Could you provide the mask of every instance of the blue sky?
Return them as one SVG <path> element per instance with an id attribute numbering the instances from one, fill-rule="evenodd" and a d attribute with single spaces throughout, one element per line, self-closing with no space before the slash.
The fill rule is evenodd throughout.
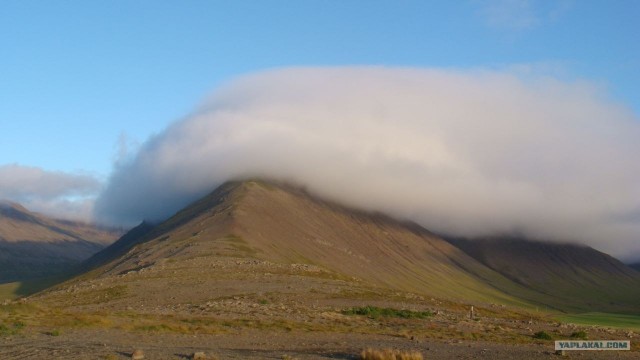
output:
<path id="1" fill-rule="evenodd" d="M 294 182 L 319 195 L 352 206 L 414 221 L 434 231 L 464 236 L 507 234 L 580 242 L 622 258 L 640 259 L 640 162 L 640 90 L 639 0 L 566 0 L 388 0 L 159 1 L 135 0 L 86 1 L 0 0 L 0 200 L 7 199 L 51 216 L 129 226 L 144 219 L 161 220 L 229 179 L 263 177 Z"/>
<path id="2" fill-rule="evenodd" d="M 0 1 L 0 164 L 18 164 L 68 172 L 82 172 L 106 178 L 110 172 L 121 138 L 140 143 L 186 115 L 208 94 L 223 82 L 239 75 L 276 67 L 303 65 L 373 65 L 424 67 L 509 69 L 550 75 L 571 81 L 586 79 L 601 87 L 615 100 L 640 113 L 640 44 L 637 40 L 640 1 L 529 1 L 525 0 L 465 1 L 90 1 Z"/>

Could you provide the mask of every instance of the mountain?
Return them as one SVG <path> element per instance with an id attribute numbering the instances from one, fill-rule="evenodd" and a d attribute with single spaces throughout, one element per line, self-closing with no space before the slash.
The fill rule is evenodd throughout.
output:
<path id="1" fill-rule="evenodd" d="M 516 283 L 543 295 L 527 299 L 533 301 L 538 301 L 553 305 L 564 304 L 563 309 L 606 308 L 612 311 L 640 311 L 640 277 L 638 273 L 615 258 L 587 246 L 572 244 L 536 241 L 516 238 L 485 238 L 470 240 L 458 239 L 450 241 L 478 261 Z"/>
<path id="2" fill-rule="evenodd" d="M 384 215 L 353 210 L 315 197 L 296 187 L 256 181 L 227 183 L 157 226 L 144 223 L 86 262 L 87 273 L 42 296 L 76 304 L 88 304 L 98 294 L 113 294 L 108 303 L 113 309 L 125 309 L 137 304 L 148 309 L 187 303 L 197 306 L 216 298 L 243 296 L 257 299 L 268 294 L 287 294 L 313 302 L 368 298 L 381 299 L 400 292 L 465 302 L 497 303 L 575 311 L 596 309 L 632 312 L 640 308 L 640 276 L 612 258 L 595 250 L 572 245 L 553 245 L 531 242 L 478 242 L 448 241 L 415 224 L 398 221 Z M 75 293 L 72 300 L 68 296 L 69 291 Z"/>
<path id="3" fill-rule="evenodd" d="M 6 202 L 0 202 L 0 283 L 4 283 L 46 277 L 66 272 L 102 249 L 123 233 L 118 230 L 98 227 L 78 222 L 56 220 L 29 211 L 17 203 Z"/>
<path id="4" fill-rule="evenodd" d="M 468 293 L 473 299 L 511 301 L 510 297 L 486 286 L 482 281 L 458 265 L 467 262 L 466 266 L 479 272 L 488 271 L 463 252 L 414 224 L 404 224 L 383 215 L 362 213 L 319 200 L 294 187 L 256 182 L 228 183 L 153 229 L 144 223 L 87 262 L 93 266 L 113 260 L 101 269 L 104 275 L 118 274 L 168 261 L 179 261 L 186 265 L 191 258 L 213 258 L 233 256 L 264 260 L 279 264 L 304 264 L 317 266 L 336 275 L 357 279 L 379 287 L 432 294 L 445 297 L 454 297 L 462 292 Z M 447 282 L 441 281 L 443 274 L 447 274 Z"/>

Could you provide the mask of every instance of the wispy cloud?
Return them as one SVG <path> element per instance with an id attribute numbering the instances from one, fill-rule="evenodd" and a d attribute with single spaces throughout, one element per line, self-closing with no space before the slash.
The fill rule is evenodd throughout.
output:
<path id="1" fill-rule="evenodd" d="M 163 219 L 227 180 L 249 177 L 263 177 L 299 183 L 318 195 L 356 207 L 387 212 L 399 218 L 411 219 L 434 231 L 467 236 L 516 233 L 536 238 L 578 241 L 617 255 L 640 254 L 640 222 L 629 221 L 625 214 L 636 214 L 640 200 L 639 122 L 629 110 L 609 101 L 599 89 L 586 82 L 570 83 L 530 74 L 522 77 L 511 72 L 367 67 L 339 68 L 295 68 L 265 72 L 241 78 L 220 89 L 191 116 L 147 141 L 131 161 L 119 165 L 96 205 L 97 214 L 110 221 L 130 223 L 144 219 Z"/>
<path id="2" fill-rule="evenodd" d="M 91 220 L 93 203 L 101 188 L 101 182 L 90 175 L 72 174 L 55 171 L 47 171 L 37 167 L 31 167 L 14 164 L 0 166 L 0 199 L 18 202 L 31 210 L 63 218 L 82 220 Z"/>
<path id="3" fill-rule="evenodd" d="M 479 12 L 489 26 L 500 29 L 512 31 L 519 31 L 528 30 L 536 27 L 547 21 L 552 21 L 557 19 L 571 7 L 571 1 L 567 0 L 548 1 L 536 0 L 479 0 L 474 2 L 479 6 Z"/>

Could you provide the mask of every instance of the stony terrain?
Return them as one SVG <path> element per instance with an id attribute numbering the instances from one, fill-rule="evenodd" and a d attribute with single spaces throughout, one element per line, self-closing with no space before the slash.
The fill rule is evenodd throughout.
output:
<path id="1" fill-rule="evenodd" d="M 228 359 L 356 359 L 363 348 L 391 348 L 420 351 L 425 359 L 557 359 L 561 358 L 576 359 L 637 359 L 638 352 L 608 352 L 586 351 L 567 354 L 564 358 L 554 354 L 552 343 L 546 342 L 513 345 L 477 340 L 443 340 L 427 338 L 408 338 L 383 335 L 322 333 L 245 330 L 227 334 L 195 335 L 160 333 L 124 333 L 120 331 L 84 329 L 70 331 L 55 337 L 43 334 L 4 340 L 0 352 L 0 357 L 8 359 L 130 359 L 135 348 L 142 350 L 146 359 L 187 359 L 197 352 L 204 352 L 209 358 Z"/>

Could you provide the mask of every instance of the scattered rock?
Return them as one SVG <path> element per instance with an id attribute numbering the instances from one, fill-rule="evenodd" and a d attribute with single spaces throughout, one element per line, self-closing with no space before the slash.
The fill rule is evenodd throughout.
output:
<path id="1" fill-rule="evenodd" d="M 136 360 L 140 360 L 144 359 L 144 352 L 141 350 L 139 349 L 135 349 L 137 350 L 134 350 L 131 356 L 131 359 Z"/>
<path id="2" fill-rule="evenodd" d="M 567 355 L 565 351 L 566 350 L 557 350 L 556 349 L 555 354 L 561 356 L 565 356 Z"/>

